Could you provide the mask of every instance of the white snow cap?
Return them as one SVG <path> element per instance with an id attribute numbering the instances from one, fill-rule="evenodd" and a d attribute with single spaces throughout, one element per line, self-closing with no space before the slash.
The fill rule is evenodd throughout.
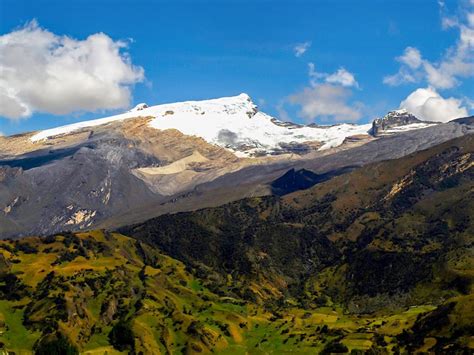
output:
<path id="1" fill-rule="evenodd" d="M 343 143 L 344 139 L 349 136 L 361 134 L 367 134 L 372 125 L 359 125 L 345 124 L 323 127 L 295 126 L 284 126 L 276 119 L 260 111 L 247 94 L 242 94 L 236 96 L 204 101 L 194 101 L 167 105 L 163 105 L 161 112 L 165 111 L 165 114 L 159 114 L 149 123 L 153 127 L 159 129 L 176 129 L 187 135 L 198 136 L 213 144 L 227 148 L 237 153 L 241 156 L 248 156 L 257 152 L 270 153 L 281 148 L 281 144 L 300 143 L 315 141 L 323 143 L 321 150 L 337 146 Z"/>
<path id="2" fill-rule="evenodd" d="M 400 109 L 392 111 L 389 113 L 394 113 L 398 115 L 401 115 L 408 114 L 408 111 L 407 110 L 403 108 L 404 109 Z"/>
<path id="3" fill-rule="evenodd" d="M 331 126 L 312 126 L 285 125 L 276 119 L 258 110 L 248 94 L 243 93 L 237 96 L 199 101 L 190 101 L 146 107 L 146 104 L 139 104 L 132 110 L 123 114 L 69 125 L 41 131 L 31 137 L 32 142 L 82 129 L 138 116 L 147 117 L 154 117 L 149 124 L 153 128 L 164 130 L 169 129 L 176 129 L 187 135 L 197 136 L 202 138 L 208 142 L 228 149 L 240 156 L 250 156 L 256 152 L 269 154 L 281 148 L 281 144 L 302 143 L 312 141 L 322 142 L 321 150 L 337 146 L 343 143 L 344 139 L 350 136 L 369 133 L 372 124 L 359 125 L 349 124 L 343 124 Z"/>

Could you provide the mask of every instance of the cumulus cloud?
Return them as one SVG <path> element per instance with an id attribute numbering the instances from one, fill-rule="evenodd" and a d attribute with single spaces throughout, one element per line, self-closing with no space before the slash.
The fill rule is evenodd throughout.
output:
<path id="1" fill-rule="evenodd" d="M 132 64 L 129 55 L 123 51 L 128 45 L 122 41 L 115 41 L 103 33 L 93 34 L 83 40 L 78 40 L 65 36 L 60 36 L 40 27 L 35 20 L 23 27 L 0 37 L 0 116 L 12 119 L 28 117 L 34 112 L 42 112 L 56 114 L 66 114 L 77 111 L 93 111 L 101 109 L 115 109 L 128 107 L 131 99 L 130 86 L 144 79 L 144 69 Z"/>
<path id="2" fill-rule="evenodd" d="M 293 95 L 288 98 L 289 103 L 299 105 L 301 108 L 298 115 L 307 121 L 312 121 L 317 118 L 324 119 L 330 119 L 338 121 L 356 121 L 361 118 L 362 114 L 359 107 L 351 106 L 347 104 L 347 100 L 351 95 L 351 91 L 344 87 L 328 84 L 320 84 L 310 88 L 306 88 L 302 91 Z"/>
<path id="3" fill-rule="evenodd" d="M 358 86 L 358 83 L 357 83 L 353 74 L 349 72 L 345 69 L 341 67 L 341 68 L 336 71 L 335 73 L 331 74 L 326 78 L 326 82 L 330 83 L 339 84 L 343 86 L 349 87 L 352 86 Z"/>
<path id="4" fill-rule="evenodd" d="M 307 42 L 296 44 L 293 49 L 296 57 L 300 57 L 311 47 L 311 43 L 312 42 L 308 41 Z"/>
<path id="5" fill-rule="evenodd" d="M 462 106 L 462 101 L 452 97 L 448 98 L 444 98 L 432 87 L 427 88 L 419 88 L 409 95 L 406 99 L 401 102 L 400 107 L 406 109 L 420 119 L 428 121 L 446 122 L 456 118 L 468 116 L 466 108 Z"/>
<path id="6" fill-rule="evenodd" d="M 354 74 L 353 74 L 341 66 L 336 72 L 332 73 L 317 72 L 314 63 L 308 63 L 310 81 L 313 87 L 316 86 L 322 82 L 333 84 L 341 85 L 345 87 L 358 87 L 358 83 L 355 78 Z"/>
<path id="7" fill-rule="evenodd" d="M 424 81 L 432 87 L 439 89 L 447 89 L 452 88 L 460 84 L 462 78 L 474 77 L 474 8 L 473 3 L 458 16 L 445 16 L 445 2 L 440 2 L 442 14 L 442 27 L 446 29 L 451 28 L 456 28 L 459 32 L 458 38 L 456 44 L 446 50 L 443 56 L 437 61 L 431 61 L 423 58 L 419 50 L 413 47 L 407 47 L 402 55 L 395 59 L 401 64 L 399 71 L 395 74 L 386 76 L 383 81 L 386 84 L 394 86 L 406 83 L 412 83 Z"/>

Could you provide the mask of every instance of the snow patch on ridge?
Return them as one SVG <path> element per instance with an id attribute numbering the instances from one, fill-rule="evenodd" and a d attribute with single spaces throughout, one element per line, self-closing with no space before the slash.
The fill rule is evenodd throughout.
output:
<path id="1" fill-rule="evenodd" d="M 146 103 L 141 103 L 137 105 L 134 108 L 129 111 L 130 112 L 135 112 L 140 111 L 149 107 Z"/>
<path id="2" fill-rule="evenodd" d="M 257 151 L 263 151 L 270 152 L 281 148 L 279 144 L 302 143 L 312 141 L 324 143 L 320 149 L 327 149 L 342 144 L 346 137 L 359 134 L 367 134 L 372 125 L 358 125 L 345 124 L 323 127 L 295 126 L 287 126 L 274 123 L 275 119 L 267 114 L 258 111 L 256 106 L 246 94 L 242 94 L 236 97 L 198 102 L 181 103 L 166 105 L 166 109 L 174 112 L 173 116 L 158 115 L 150 122 L 150 126 L 159 129 L 176 129 L 187 135 L 199 136 L 210 143 L 224 147 L 247 156 Z"/>
<path id="3" fill-rule="evenodd" d="M 382 133 L 382 135 L 387 134 L 391 134 L 408 131 L 413 130 L 426 128 L 433 125 L 433 124 L 422 122 L 420 123 L 415 123 L 409 124 L 402 126 L 392 127 L 386 130 Z"/>

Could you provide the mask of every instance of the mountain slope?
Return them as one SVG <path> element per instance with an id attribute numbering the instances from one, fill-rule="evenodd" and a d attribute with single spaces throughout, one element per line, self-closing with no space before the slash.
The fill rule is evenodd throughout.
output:
<path id="1" fill-rule="evenodd" d="M 347 168 L 334 171 L 324 174 L 317 175 L 311 171 L 304 169 L 299 170 L 291 169 L 286 173 L 271 183 L 272 194 L 277 195 L 283 195 L 288 194 L 295 191 L 307 189 L 321 182 L 328 180 L 333 177 L 344 173 L 350 170 L 352 168 L 348 167 Z"/>
<path id="2" fill-rule="evenodd" d="M 130 209 L 125 213 L 104 221 L 98 226 L 107 228 L 136 223 L 163 214 L 216 206 L 246 197 L 267 195 L 271 193 L 271 183 L 291 169 L 305 169 L 322 176 L 332 176 L 345 169 L 351 169 L 375 162 L 391 159 L 399 158 L 417 151 L 428 148 L 456 137 L 469 133 L 470 126 L 453 123 L 431 126 L 427 128 L 382 137 L 364 144 L 357 144 L 344 148 L 340 147 L 322 154 L 308 154 L 297 160 L 286 160 L 270 161 L 266 164 L 251 165 L 230 173 L 220 176 L 212 181 L 201 184 L 185 195 L 178 195 L 164 202 L 150 204 L 142 207 Z"/>
<path id="3" fill-rule="evenodd" d="M 275 196 L 247 199 L 216 208 L 164 216 L 120 230 L 128 235 L 99 231 L 0 242 L 0 341 L 6 349 L 20 352 L 34 348 L 37 353 L 50 353 L 52 348 L 89 353 L 113 353 L 119 350 L 152 353 L 328 353 L 368 352 L 375 353 L 413 353 L 417 351 L 460 354 L 472 352 L 472 310 L 474 306 L 472 248 L 474 232 L 473 219 L 474 136 L 468 135 L 399 159 L 372 164 L 280 198 Z"/>
<path id="4" fill-rule="evenodd" d="M 435 125 L 385 136 L 351 135 L 363 132 L 361 126 L 345 125 L 326 127 L 306 127 L 278 121 L 258 111 L 246 94 L 235 97 L 197 102 L 188 102 L 148 107 L 142 106 L 125 114 L 39 132 L 0 138 L 0 237 L 32 235 L 45 235 L 62 231 L 104 227 L 113 228 L 142 221 L 165 213 L 194 210 L 199 208 L 216 206 L 246 197 L 272 194 L 270 183 L 290 169 L 305 169 L 327 178 L 346 170 L 372 162 L 399 157 L 468 133 L 470 121 Z M 234 145 L 219 141 L 220 137 L 235 138 Z M 232 131 L 235 135 L 221 132 L 224 128 Z M 337 147 L 323 150 L 334 143 Z M 196 131 L 186 131 L 187 127 Z"/>
<path id="5" fill-rule="evenodd" d="M 282 199 L 274 197 L 245 200 L 213 209 L 163 216 L 133 227 L 123 228 L 122 232 L 155 245 L 168 254 L 192 266 L 208 271 L 207 267 L 218 273 L 235 275 L 240 285 L 232 291 L 241 296 L 264 300 L 287 294 L 297 297 L 304 297 L 303 289 L 326 283 L 322 270 L 330 270 L 330 275 L 348 280 L 343 289 L 336 284 L 324 287 L 327 294 L 350 307 L 359 302 L 357 307 L 370 309 L 378 294 L 396 295 L 393 306 L 411 304 L 410 298 L 427 301 L 422 294 L 418 295 L 415 286 L 424 282 L 433 283 L 435 270 L 450 258 L 450 253 L 463 250 L 471 241 L 473 233 L 472 218 L 473 136 L 470 135 L 400 159 L 374 164 L 334 178 L 310 189 L 289 194 Z M 269 289 L 253 292 L 254 282 L 261 282 L 258 275 L 268 275 Z M 461 270 L 450 270 L 454 282 L 472 282 Z M 445 297 L 442 285 L 436 285 L 429 298 L 438 293 L 441 300 Z"/>

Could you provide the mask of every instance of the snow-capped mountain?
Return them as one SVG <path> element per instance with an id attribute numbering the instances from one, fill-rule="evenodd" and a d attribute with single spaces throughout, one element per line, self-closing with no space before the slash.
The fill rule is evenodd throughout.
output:
<path id="1" fill-rule="evenodd" d="M 387 135 L 427 127 L 435 123 L 421 121 L 405 110 L 392 111 L 382 118 L 375 119 L 372 124 L 341 124 L 329 126 L 295 124 L 291 122 L 283 122 L 259 110 L 247 94 L 243 93 L 237 96 L 198 101 L 190 101 L 150 106 L 145 103 L 140 103 L 128 112 L 117 115 L 68 125 L 38 132 L 31 137 L 31 141 L 35 142 L 84 129 L 137 117 L 149 117 L 148 126 L 160 130 L 175 129 L 186 135 L 200 137 L 208 143 L 225 148 L 240 157 L 250 157 L 298 151 L 304 145 L 311 144 L 311 149 L 323 150 L 339 146 L 345 142 L 351 141 L 351 137 L 366 137 Z"/>
<path id="2" fill-rule="evenodd" d="M 191 101 L 159 105 L 150 107 L 143 103 L 126 113 L 94 120 L 82 122 L 42 131 L 37 133 L 30 138 L 33 142 L 72 132 L 78 130 L 136 117 L 150 117 L 149 126 L 160 130 L 175 129 L 187 135 L 200 137 L 209 143 L 220 146 L 232 151 L 239 156 L 251 156 L 281 152 L 283 147 L 310 142 L 316 142 L 320 151 L 341 145 L 347 137 L 358 135 L 368 135 L 371 128 L 370 124 L 361 125 L 345 124 L 330 126 L 307 126 L 291 124 L 279 121 L 275 118 L 260 111 L 247 94 L 241 94 L 237 96 L 201 101 Z"/>
<path id="3" fill-rule="evenodd" d="M 237 96 L 211 100 L 182 102 L 149 107 L 143 103 L 122 114 L 41 131 L 0 138 L 0 235 L 9 236 L 49 234 L 68 229 L 78 230 L 94 227 L 116 227 L 125 223 L 132 224 L 162 214 L 219 205 L 245 197 L 272 194 L 271 183 L 291 169 L 304 169 L 316 173 L 308 180 L 323 181 L 353 168 L 378 161 L 397 158 L 471 132 L 471 120 L 432 125 L 419 121 L 405 112 L 397 111 L 375 122 L 375 138 L 370 124 L 364 125 L 307 126 L 281 121 L 260 111 L 245 93 Z"/>
<path id="4" fill-rule="evenodd" d="M 373 121 L 372 125 L 372 129 L 371 133 L 375 136 L 388 135 L 400 132 L 416 129 L 424 128 L 437 123 L 421 121 L 416 117 L 405 109 L 401 109 L 388 112 L 383 118 L 378 118 Z"/>

